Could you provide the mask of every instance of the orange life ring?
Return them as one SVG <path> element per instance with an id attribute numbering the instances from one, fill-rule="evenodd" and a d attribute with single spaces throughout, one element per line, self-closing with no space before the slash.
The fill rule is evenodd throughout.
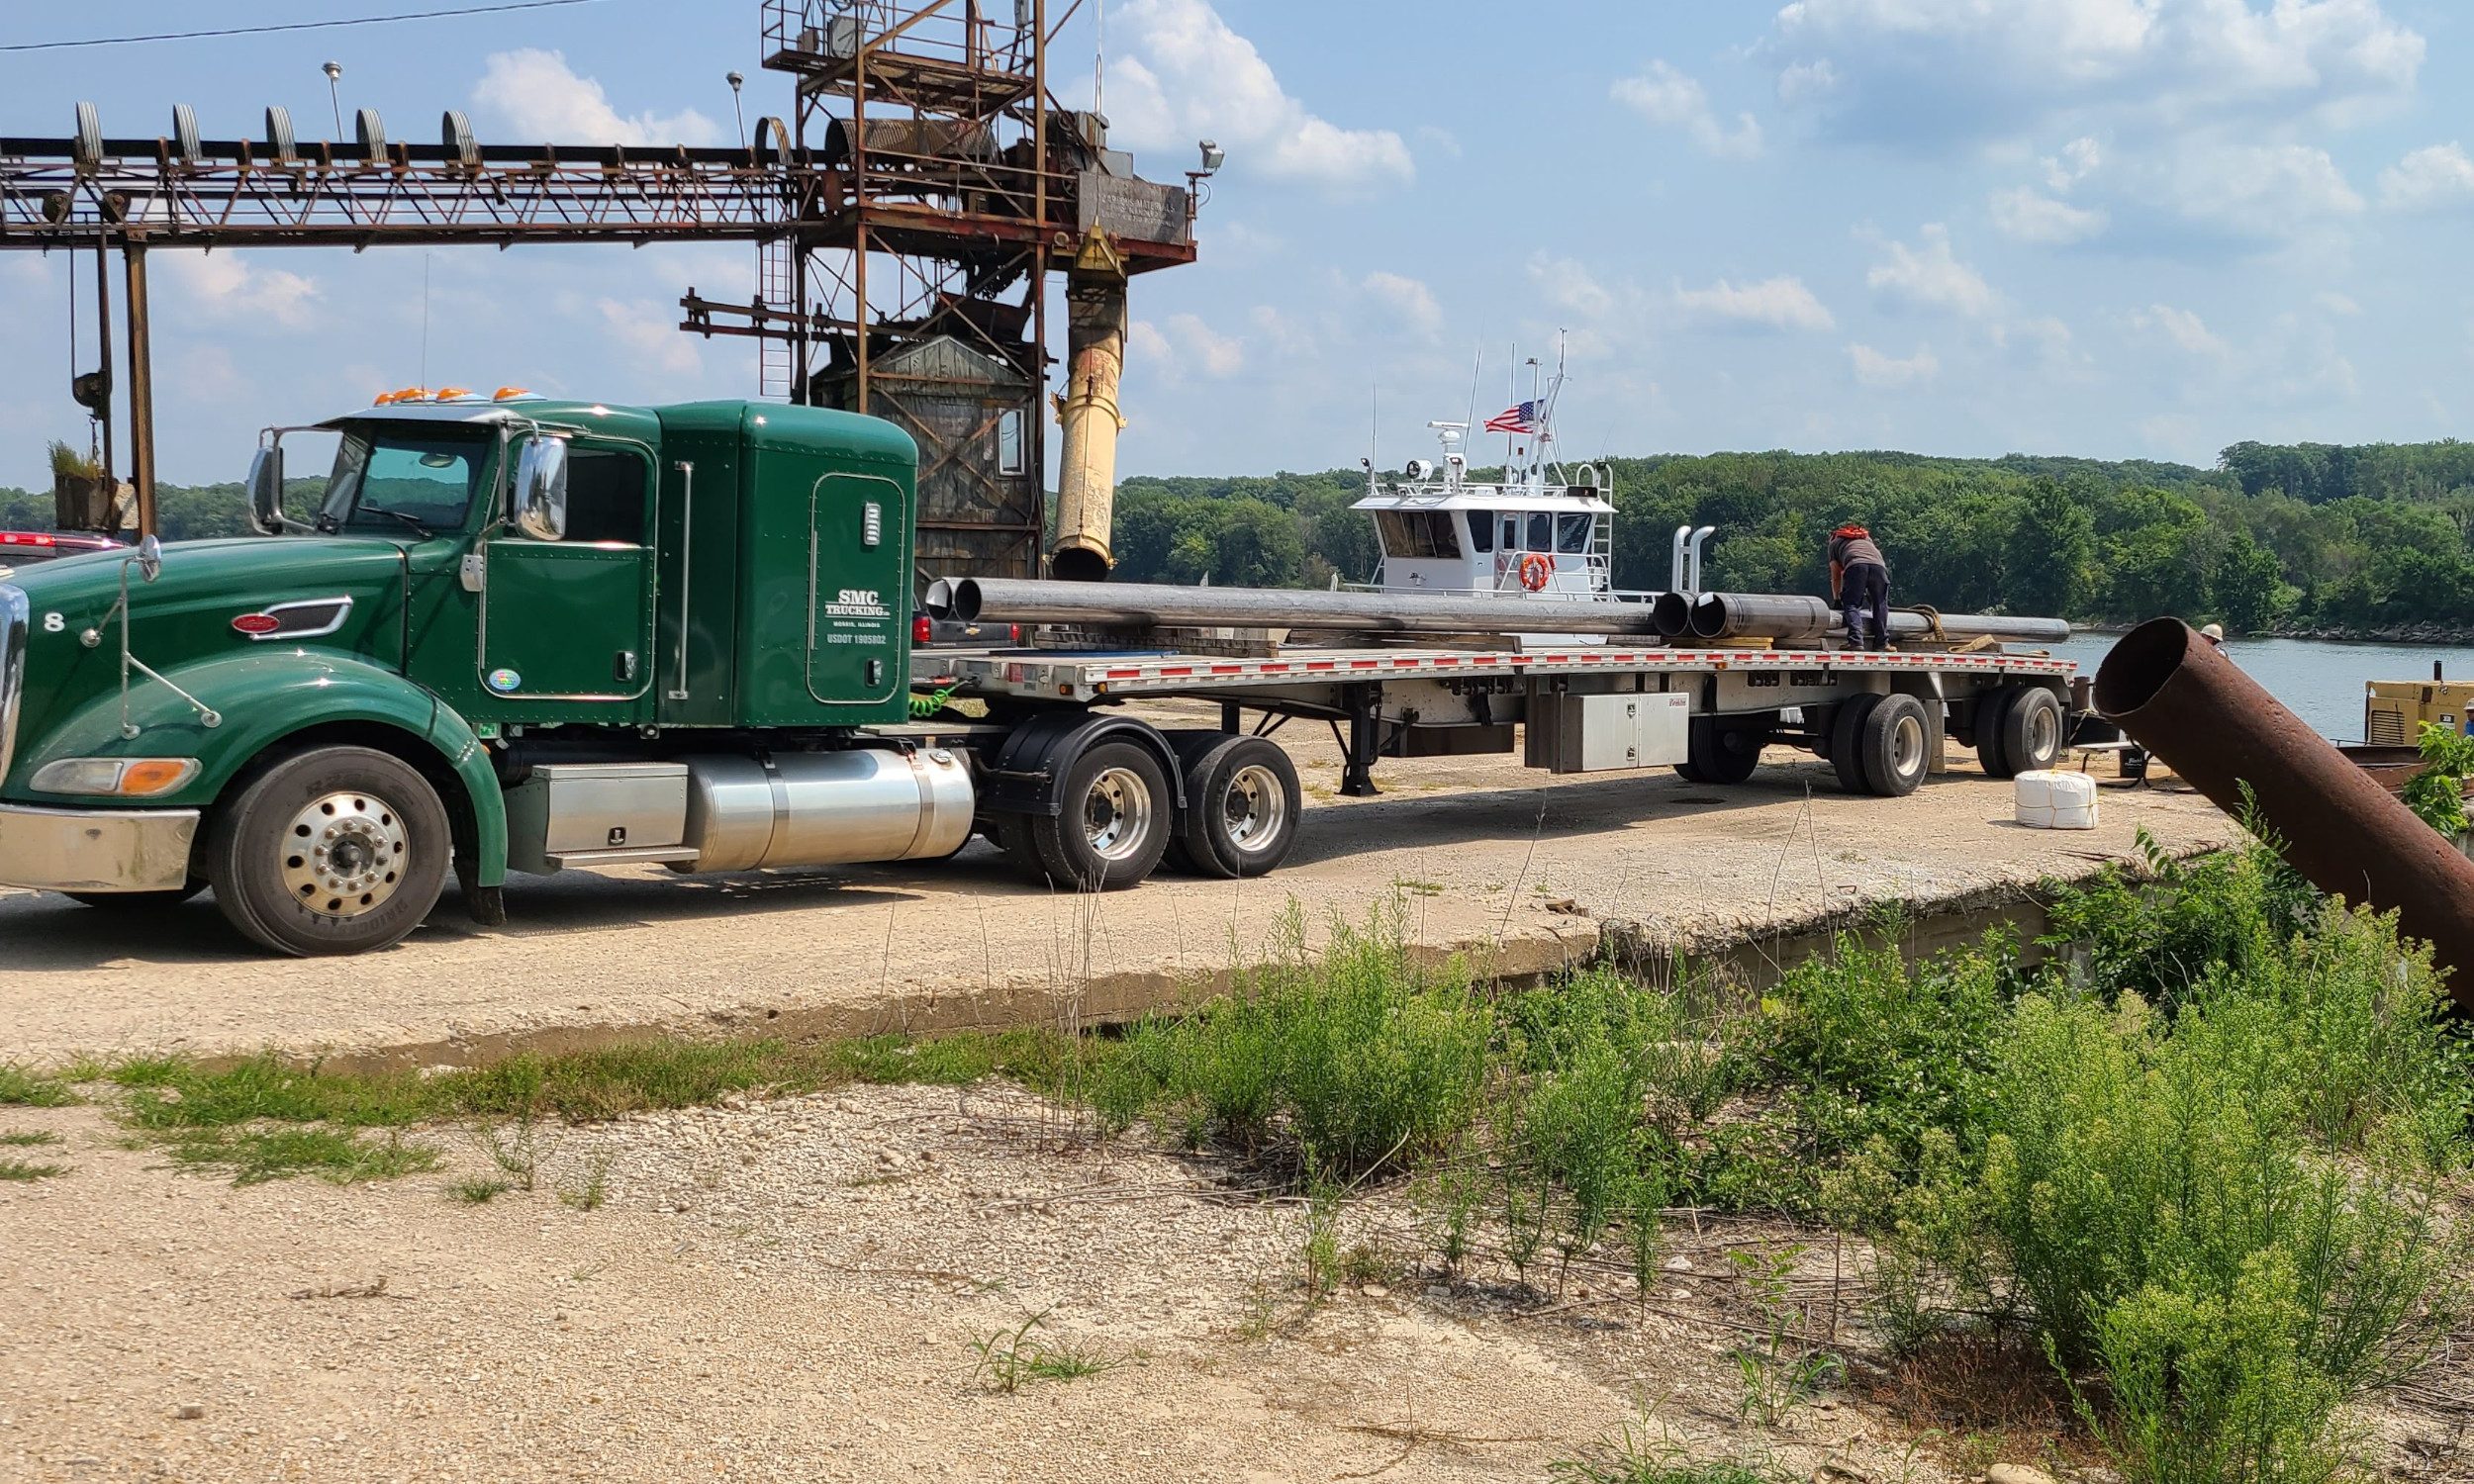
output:
<path id="1" fill-rule="evenodd" d="M 1532 593 L 1543 591 L 1552 579 L 1554 569 L 1553 562 L 1543 554 L 1532 553 L 1522 556 L 1519 571 L 1519 580 L 1523 589 Z"/>

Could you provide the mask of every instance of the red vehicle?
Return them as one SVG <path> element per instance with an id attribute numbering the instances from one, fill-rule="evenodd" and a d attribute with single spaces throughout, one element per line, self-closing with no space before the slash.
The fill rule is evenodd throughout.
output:
<path id="1" fill-rule="evenodd" d="M 122 548 L 127 543 L 102 535 L 0 530 L 0 574 L 13 568 L 74 555 Z"/>

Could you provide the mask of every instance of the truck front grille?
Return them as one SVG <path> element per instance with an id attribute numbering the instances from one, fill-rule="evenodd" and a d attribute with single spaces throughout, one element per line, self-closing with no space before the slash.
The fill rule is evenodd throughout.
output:
<path id="1" fill-rule="evenodd" d="M 31 607 L 25 594 L 15 587 L 0 585 L 0 782 L 5 782 L 12 764 L 25 682 L 26 653 L 29 641 Z"/>

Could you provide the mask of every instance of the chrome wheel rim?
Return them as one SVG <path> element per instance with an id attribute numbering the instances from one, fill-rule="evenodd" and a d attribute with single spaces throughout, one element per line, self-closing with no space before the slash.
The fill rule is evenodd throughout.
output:
<path id="1" fill-rule="evenodd" d="M 1141 852 L 1151 835 L 1154 807 L 1152 791 L 1146 780 L 1128 768 L 1108 768 L 1095 777 L 1086 797 L 1085 820 L 1087 840 L 1095 857 L 1108 861 L 1122 860 Z"/>
<path id="2" fill-rule="evenodd" d="M 2055 713 L 2051 707 L 2036 703 L 2027 728 L 2027 741 L 2032 760 L 2047 760 L 2058 751 L 2058 723 Z"/>
<path id="3" fill-rule="evenodd" d="M 291 899 L 310 910 L 338 918 L 354 918 L 378 909 L 396 893 L 409 863 L 410 840 L 401 811 L 374 793 L 345 791 L 326 794 L 310 802 L 295 817 L 279 842 L 282 880 Z"/>
<path id="4" fill-rule="evenodd" d="M 1260 764 L 1242 767 L 1233 774 L 1220 797 L 1223 837 L 1240 852 L 1258 853 L 1275 844 L 1285 823 L 1286 793 L 1274 770 Z"/>
<path id="5" fill-rule="evenodd" d="M 1925 766 L 1926 729 L 1922 720 L 1914 716 L 1902 716 L 1895 723 L 1891 740 L 1891 759 L 1894 775 L 1904 778 L 1921 772 Z"/>

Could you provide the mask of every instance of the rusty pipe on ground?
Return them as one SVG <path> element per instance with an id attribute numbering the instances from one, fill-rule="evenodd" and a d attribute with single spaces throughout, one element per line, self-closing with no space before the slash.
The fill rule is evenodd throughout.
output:
<path id="1" fill-rule="evenodd" d="M 2435 965 L 2449 972 L 2449 989 L 2460 1008 L 2474 1009 L 2474 864 L 2181 620 L 2159 617 L 2137 628 L 2115 645 L 2098 670 L 2093 696 L 2099 710 L 2229 813 L 2242 809 L 2245 784 L 2264 822 L 2282 838 L 2284 859 L 2322 890 L 2399 913 L 2402 930 L 2432 945 Z"/>
<path id="2" fill-rule="evenodd" d="M 1051 555 L 1051 570 L 1058 580 L 1100 582 L 1112 568 L 1113 482 L 1118 436 L 1125 424 L 1118 406 L 1127 328 L 1126 275 L 1105 236 L 1094 227 L 1068 278 L 1069 375 L 1067 394 L 1057 404 L 1063 435 L 1058 491 L 1059 540 Z"/>

